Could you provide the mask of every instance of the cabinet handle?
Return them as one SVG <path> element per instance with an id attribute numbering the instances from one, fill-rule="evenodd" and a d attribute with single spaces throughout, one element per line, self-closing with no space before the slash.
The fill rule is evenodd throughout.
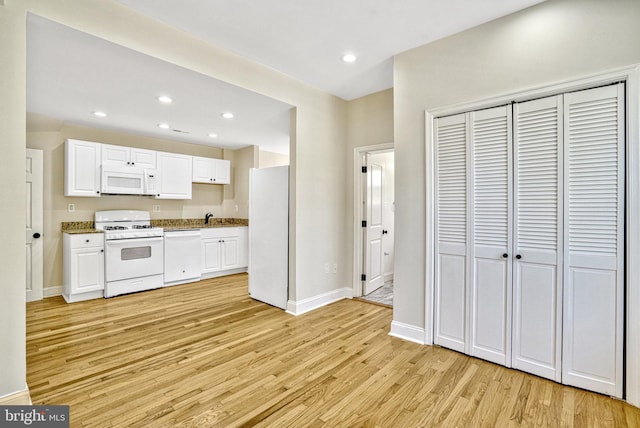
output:
<path id="1" fill-rule="evenodd" d="M 517 260 L 518 259 L 521 259 L 523 257 L 519 254 L 515 256 Z"/>
<path id="2" fill-rule="evenodd" d="M 502 257 L 505 258 L 509 257 L 508 256 L 508 254 L 507 253 L 503 253 Z"/>
<path id="3" fill-rule="evenodd" d="M 130 165 L 132 163 L 128 161 L 127 164 L 128 165 Z"/>
<path id="4" fill-rule="evenodd" d="M 88 239 L 86 239 L 85 242 L 88 243 L 91 241 Z"/>
<path id="5" fill-rule="evenodd" d="M 101 253 L 104 253 L 104 249 L 101 249 Z"/>
<path id="6" fill-rule="evenodd" d="M 131 165 L 135 165 L 135 162 L 131 162 Z"/>
<path id="7" fill-rule="evenodd" d="M 97 194 L 100 194 L 100 191 L 96 191 Z"/>

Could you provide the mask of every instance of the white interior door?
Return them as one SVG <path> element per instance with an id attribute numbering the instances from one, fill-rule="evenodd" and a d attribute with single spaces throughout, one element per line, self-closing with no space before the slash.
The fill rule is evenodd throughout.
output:
<path id="1" fill-rule="evenodd" d="M 511 299 L 512 295 L 511 278 L 511 192 L 511 106 L 503 106 L 469 113 L 471 152 L 469 198 L 469 207 L 472 218 L 470 229 L 471 269 L 469 295 L 470 308 L 469 327 L 469 354 L 503 365 L 510 366 L 511 360 Z"/>
<path id="2" fill-rule="evenodd" d="M 468 130 L 466 113 L 437 119 L 435 124 L 436 140 L 436 196 L 435 219 L 436 265 L 434 343 L 462 352 L 466 352 L 466 343 L 467 301 L 466 297 L 468 268 L 467 263 L 467 184 Z"/>
<path id="3" fill-rule="evenodd" d="M 624 83 L 610 86 L 566 94 L 564 106 L 565 130 L 565 229 L 564 322 L 563 383 L 622 398 L 624 305 L 624 165 L 624 138 L 625 132 Z"/>
<path id="4" fill-rule="evenodd" d="M 562 175 L 562 95 L 516 104 L 514 108 L 515 123 L 514 132 L 514 167 L 515 191 L 514 233 L 515 237 L 514 258 L 513 344 L 512 357 L 512 367 L 557 381 L 561 381 L 561 340 L 562 316 L 560 303 L 562 298 L 562 251 Z"/>
<path id="5" fill-rule="evenodd" d="M 26 301 L 42 300 L 43 296 L 43 240 L 42 236 L 43 232 L 43 154 L 42 150 L 30 149 L 26 149 L 26 217 L 25 221 L 26 264 Z"/>
<path id="6" fill-rule="evenodd" d="M 368 294 L 380 287 L 384 284 L 384 269 L 383 228 L 382 220 L 383 218 L 383 202 L 382 197 L 383 181 L 383 169 L 381 165 L 370 162 L 370 155 L 367 153 L 367 193 L 366 216 L 365 247 L 365 282 L 364 295 Z"/>

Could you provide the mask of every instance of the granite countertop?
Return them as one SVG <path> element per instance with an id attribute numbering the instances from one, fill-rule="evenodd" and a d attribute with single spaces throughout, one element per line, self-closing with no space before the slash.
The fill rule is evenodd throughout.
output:
<path id="1" fill-rule="evenodd" d="M 155 227 L 161 227 L 168 231 L 176 230 L 210 228 L 229 227 L 248 226 L 248 219 L 228 218 L 211 218 L 208 224 L 204 224 L 204 219 L 165 219 L 151 220 L 151 225 Z M 78 222 L 62 222 L 61 229 L 63 233 L 73 234 L 102 233 L 102 230 L 95 229 L 93 221 L 80 221 Z"/>

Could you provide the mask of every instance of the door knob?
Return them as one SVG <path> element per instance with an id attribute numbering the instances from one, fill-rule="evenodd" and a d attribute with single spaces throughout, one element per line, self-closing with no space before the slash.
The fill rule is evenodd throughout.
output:
<path id="1" fill-rule="evenodd" d="M 382 234 L 388 234 L 388 231 L 383 229 L 382 232 Z"/>
<path id="2" fill-rule="evenodd" d="M 36 232 L 36 233 L 33 234 L 33 238 L 36 239 L 40 238 L 41 236 L 41 234 Z"/>

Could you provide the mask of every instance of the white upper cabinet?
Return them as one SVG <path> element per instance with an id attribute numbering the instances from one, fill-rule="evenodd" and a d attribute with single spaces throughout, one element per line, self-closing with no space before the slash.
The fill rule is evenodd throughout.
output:
<path id="1" fill-rule="evenodd" d="M 180 154 L 163 152 L 157 152 L 158 190 L 157 199 L 192 199 L 192 156 Z"/>
<path id="2" fill-rule="evenodd" d="M 128 165 L 148 169 L 155 169 L 157 164 L 156 161 L 156 152 L 152 150 L 113 145 L 102 144 L 102 164 L 123 165 Z"/>
<path id="3" fill-rule="evenodd" d="M 230 184 L 230 161 L 218 159 L 193 156 L 193 174 L 192 181 L 196 183 L 223 184 Z"/>
<path id="4" fill-rule="evenodd" d="M 65 145 L 65 163 L 64 186 L 64 196 L 100 197 L 100 176 L 101 154 L 101 144 L 93 142 L 69 139 Z"/>

